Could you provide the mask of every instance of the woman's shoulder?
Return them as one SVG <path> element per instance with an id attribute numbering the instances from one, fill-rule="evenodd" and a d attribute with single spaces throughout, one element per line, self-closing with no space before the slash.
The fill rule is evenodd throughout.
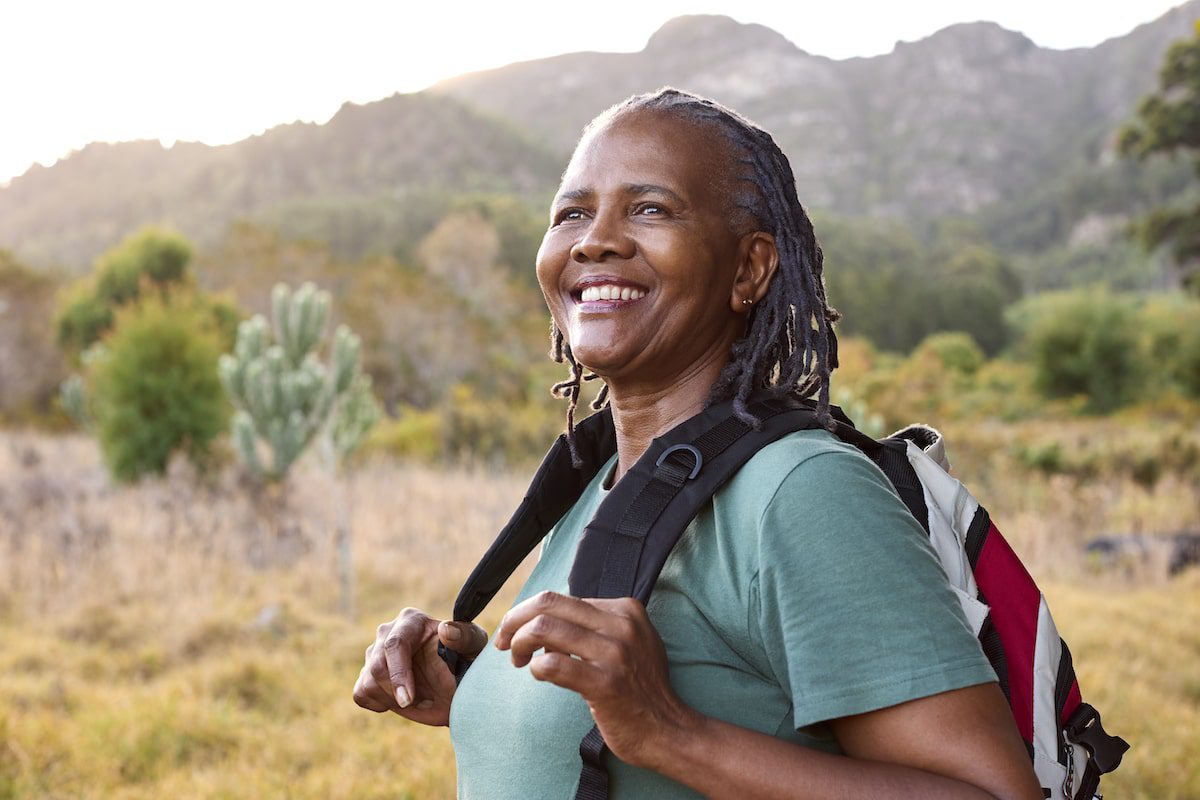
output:
<path id="1" fill-rule="evenodd" d="M 898 549 L 912 550 L 915 557 L 933 556 L 925 532 L 901 500 L 887 476 L 862 451 L 822 430 L 793 432 L 759 451 L 714 499 L 713 512 L 741 542 L 736 546 L 752 548 L 760 560 L 797 557 L 812 558 L 815 552 L 828 550 L 834 562 L 846 548 L 881 552 L 893 557 Z"/>
<path id="2" fill-rule="evenodd" d="M 746 462 L 723 491 L 725 501 L 763 509 L 777 499 L 781 492 L 791 493 L 800 492 L 807 497 L 818 497 L 853 492 L 864 483 L 875 489 L 891 490 L 890 484 L 880 470 L 857 448 L 822 429 L 795 431 L 764 447 Z"/>

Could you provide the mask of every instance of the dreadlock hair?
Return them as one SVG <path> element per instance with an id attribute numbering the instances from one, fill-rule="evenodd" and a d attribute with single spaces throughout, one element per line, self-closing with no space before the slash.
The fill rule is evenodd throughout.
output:
<path id="1" fill-rule="evenodd" d="M 799 201 L 791 164 L 770 134 L 740 114 L 714 101 L 667 86 L 656 92 L 632 96 L 602 112 L 585 127 L 582 136 L 627 114 L 647 111 L 665 114 L 718 131 L 733 150 L 727 193 L 732 223 L 739 233 L 760 230 L 772 234 L 779 256 L 778 268 L 762 301 L 751 309 L 745 335 L 733 344 L 731 355 L 711 389 L 706 406 L 731 399 L 735 415 L 757 431 L 762 422 L 747 409 L 751 393 L 760 389 L 807 398 L 817 393 L 817 420 L 828 429 L 836 427 L 830 412 L 830 375 L 837 365 L 837 341 L 832 326 L 841 315 L 827 303 L 823 277 L 823 255 L 807 213 Z M 551 358 L 570 365 L 569 378 L 553 386 L 554 395 L 568 399 L 567 438 L 573 461 L 580 466 L 574 435 L 574 418 L 582 381 L 598 378 L 576 361 L 561 331 L 551 322 Z M 591 405 L 596 411 L 603 407 L 609 395 L 605 384 Z"/>

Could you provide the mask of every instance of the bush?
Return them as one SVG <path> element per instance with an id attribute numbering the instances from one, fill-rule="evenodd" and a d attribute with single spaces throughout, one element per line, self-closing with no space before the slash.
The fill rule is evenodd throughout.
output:
<path id="1" fill-rule="evenodd" d="M 443 432 L 443 420 L 437 410 L 421 410 L 406 406 L 401 408 L 397 419 L 386 421 L 374 428 L 367 438 L 365 448 L 368 452 L 381 451 L 397 457 L 410 458 L 426 462 L 435 462 L 444 455 Z"/>
<path id="2" fill-rule="evenodd" d="M 116 480 L 131 481 L 151 473 L 164 473 L 171 454 L 180 449 L 195 463 L 202 466 L 208 459 L 210 444 L 225 429 L 229 411 L 216 371 L 221 348 L 209 308 L 187 297 L 168 302 L 150 298 L 118 311 L 114 331 L 105 341 L 104 353 L 92 364 L 92 412 L 105 460 Z"/>
<path id="3" fill-rule="evenodd" d="M 918 355 L 923 351 L 928 351 L 936 356 L 944 369 L 966 376 L 974 375 L 985 362 L 985 354 L 969 333 L 953 331 L 934 334 L 926 338 L 917 348 Z"/>
<path id="4" fill-rule="evenodd" d="M 1060 398 L 1082 395 L 1087 398 L 1087 410 L 1094 412 L 1106 412 L 1133 401 L 1143 388 L 1143 369 L 1138 329 L 1139 321 L 1128 298 L 1112 295 L 1102 290 L 1087 290 L 1039 296 L 1023 303 L 1011 317 L 1024 333 L 1023 345 L 1034 367 L 1036 387 L 1047 397 Z"/>
<path id="5" fill-rule="evenodd" d="M 77 285 L 71 289 L 56 322 L 57 342 L 64 352 L 77 358 L 88 346 L 97 341 L 113 327 L 114 309 L 98 297 L 87 286 Z"/>
<path id="6" fill-rule="evenodd" d="M 143 278 L 159 289 L 184 283 L 192 251 L 188 241 L 177 234 L 149 227 L 129 236 L 99 259 L 96 265 L 96 297 L 111 305 L 118 306 L 135 299 L 139 294 Z"/>
<path id="7" fill-rule="evenodd" d="M 1184 337 L 1179 350 L 1175 364 L 1175 377 L 1184 393 L 1193 398 L 1200 400 L 1200 323 L 1185 331 Z"/>
<path id="8" fill-rule="evenodd" d="M 1145 332 L 1148 355 L 1158 381 L 1173 386 L 1186 395 L 1200 400 L 1200 302 L 1179 293 L 1149 297 L 1140 309 L 1141 327 Z"/>
<path id="9" fill-rule="evenodd" d="M 146 287 L 154 289 L 163 297 L 173 288 L 190 286 L 191 278 L 188 266 L 192 253 L 190 244 L 179 235 L 148 226 L 131 235 L 97 259 L 93 274 L 72 287 L 56 323 L 58 344 L 72 357 L 76 357 L 113 327 L 116 308 L 137 300 Z"/>

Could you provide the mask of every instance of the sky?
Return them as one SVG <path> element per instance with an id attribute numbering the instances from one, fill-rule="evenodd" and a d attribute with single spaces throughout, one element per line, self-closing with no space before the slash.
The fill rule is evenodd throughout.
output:
<path id="1" fill-rule="evenodd" d="M 807 0 L 678 1 L 610 0 L 604 3 L 574 4 L 509 0 L 438 2 L 347 0 L 328 2 L 257 0 L 0 0 L 0 186 L 38 161 L 46 166 L 89 142 L 158 139 L 168 145 L 179 139 L 225 144 L 295 120 L 326 122 L 345 101 L 360 103 L 424 88 L 445 77 L 570 51 L 637 52 L 666 20 L 683 14 L 716 13 L 774 28 L 806 52 L 840 59 L 889 53 L 897 41 L 915 41 L 953 23 L 989 20 L 1021 32 L 1043 47 L 1062 49 L 1094 45 L 1156 18 L 1181 0 L 1141 0 L 1098 4 L 1095 0 L 998 0 L 814 2 Z"/>

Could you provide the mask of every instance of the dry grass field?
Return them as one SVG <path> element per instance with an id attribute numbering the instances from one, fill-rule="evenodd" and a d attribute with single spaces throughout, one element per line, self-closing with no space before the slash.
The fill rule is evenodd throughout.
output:
<path id="1" fill-rule="evenodd" d="M 436 469 L 378 461 L 358 466 L 338 489 L 318 469 L 304 465 L 285 490 L 255 493 L 228 472 L 200 482 L 185 467 L 131 489 L 110 486 L 92 442 L 82 438 L 0 433 L 0 798 L 444 798 L 454 794 L 454 766 L 447 733 L 361 710 L 351 701 L 351 690 L 375 626 L 409 604 L 447 615 L 459 583 L 524 490 L 524 474 L 473 469 Z M 986 438 L 961 469 L 1042 583 L 1076 657 L 1085 697 L 1104 711 L 1106 725 L 1135 745 L 1120 772 L 1105 783 L 1109 798 L 1197 798 L 1200 789 L 1200 569 L 1169 580 L 1155 563 L 1101 572 L 1080 555 L 1082 539 L 1101 530 L 1164 531 L 1200 527 L 1194 482 L 1167 474 L 1150 487 L 1132 480 L 1075 481 L 1060 475 L 1005 483 L 989 471 Z M 351 511 L 357 578 L 357 615 L 352 624 L 340 614 L 332 541 L 337 491 L 344 491 Z M 506 604 L 497 601 L 482 623 L 493 626 Z"/>

